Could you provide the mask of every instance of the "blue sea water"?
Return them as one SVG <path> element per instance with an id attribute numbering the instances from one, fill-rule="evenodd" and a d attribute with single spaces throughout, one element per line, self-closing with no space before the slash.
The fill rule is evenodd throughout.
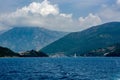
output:
<path id="1" fill-rule="evenodd" d="M 120 58 L 0 58 L 0 80 L 120 80 Z"/>

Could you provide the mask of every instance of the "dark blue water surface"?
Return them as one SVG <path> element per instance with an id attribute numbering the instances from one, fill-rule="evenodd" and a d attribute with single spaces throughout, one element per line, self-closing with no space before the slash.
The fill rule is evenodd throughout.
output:
<path id="1" fill-rule="evenodd" d="M 0 80 L 120 80 L 120 58 L 0 58 Z"/>

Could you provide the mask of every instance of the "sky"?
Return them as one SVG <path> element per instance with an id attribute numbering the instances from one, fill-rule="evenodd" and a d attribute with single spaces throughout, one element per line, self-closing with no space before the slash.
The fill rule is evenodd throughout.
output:
<path id="1" fill-rule="evenodd" d="M 99 25 L 107 22 L 111 22 L 115 21 L 119 22 L 120 20 L 120 15 L 119 17 L 120 11 L 120 0 L 68 0 L 70 1 L 66 0 L 0 0 L 0 30 L 5 30 L 10 29 L 14 27 L 21 27 L 25 26 L 30 27 L 41 27 L 52 30 L 61 31 L 73 32 L 80 31 L 87 29 L 93 26 Z"/>

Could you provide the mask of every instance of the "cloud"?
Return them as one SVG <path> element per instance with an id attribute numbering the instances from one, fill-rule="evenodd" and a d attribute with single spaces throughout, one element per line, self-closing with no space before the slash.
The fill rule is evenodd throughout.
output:
<path id="1" fill-rule="evenodd" d="M 81 17 L 79 19 L 79 23 L 82 28 L 82 29 L 86 29 L 90 27 L 95 26 L 102 23 L 102 22 L 99 16 L 95 15 L 94 15 L 91 13 L 86 17 L 85 18 Z"/>
<path id="2" fill-rule="evenodd" d="M 41 3 L 42 4 L 34 2 L 29 5 L 28 7 L 24 7 L 20 10 L 17 11 L 20 12 L 26 12 L 26 13 L 30 12 L 34 14 L 35 13 L 39 14 L 43 16 L 46 16 L 50 14 L 54 15 L 59 14 L 59 10 L 57 6 L 58 5 L 51 5 L 49 1 L 46 0 Z"/>
<path id="3" fill-rule="evenodd" d="M 120 4 L 120 0 L 117 0 L 116 2 L 119 6 Z"/>
<path id="4" fill-rule="evenodd" d="M 104 22 L 109 22 L 116 21 L 120 21 L 120 15 L 119 17 L 120 13 L 120 0 L 116 0 L 116 3 L 112 3 L 114 4 L 104 6 L 97 14 L 101 17 L 102 20 L 104 20 Z"/>
<path id="5" fill-rule="evenodd" d="M 61 13 L 59 9 L 57 4 L 51 4 L 49 1 L 45 0 L 44 1 L 40 3 L 36 2 L 33 2 L 27 6 L 22 7 L 24 8 L 18 9 L 14 12 L 8 14 L 4 14 L 0 15 L 0 23 L 4 24 L 4 26 L 33 26 L 43 27 L 48 29 L 60 31 L 69 31 L 71 32 L 80 31 L 84 29 L 86 29 L 90 27 L 98 24 L 102 22 L 101 21 L 100 18 L 96 15 L 90 14 L 86 17 L 85 18 L 81 17 L 80 18 L 79 20 L 73 18 L 72 14 Z"/>
<path id="6" fill-rule="evenodd" d="M 0 22 L 10 26 L 27 26 L 25 25 L 30 26 L 38 26 L 43 27 L 54 30 L 69 31 L 69 30 L 71 31 L 72 29 L 67 30 L 69 26 L 69 28 L 70 28 L 75 25 L 72 19 L 72 14 L 70 14 L 60 13 L 59 10 L 58 6 L 55 4 L 56 5 L 52 5 L 49 1 L 45 0 L 44 1 L 40 3 L 34 2 L 33 2 L 29 5 L 17 10 L 15 10 L 17 11 L 9 14 L 4 14 L 0 16 Z"/>

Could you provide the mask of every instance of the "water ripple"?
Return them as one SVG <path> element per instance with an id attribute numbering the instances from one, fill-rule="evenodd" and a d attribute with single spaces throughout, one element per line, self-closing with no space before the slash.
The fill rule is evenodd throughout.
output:
<path id="1" fill-rule="evenodd" d="M 59 58 L 26 58 L 7 58 L 3 59 L 0 59 L 0 80 L 120 80 L 120 59 L 118 58 Z"/>

